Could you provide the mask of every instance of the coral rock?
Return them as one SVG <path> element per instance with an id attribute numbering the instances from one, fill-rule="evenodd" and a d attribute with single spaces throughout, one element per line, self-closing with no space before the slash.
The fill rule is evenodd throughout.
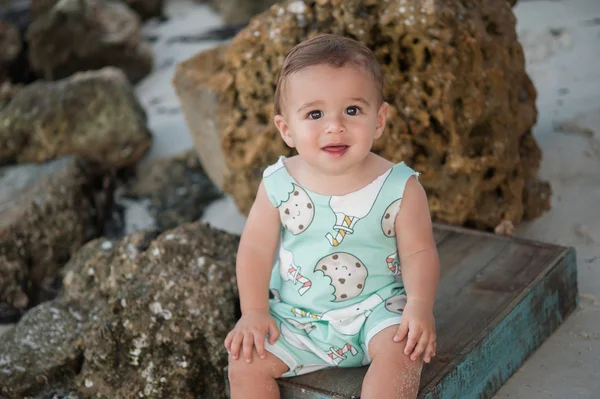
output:
<path id="1" fill-rule="evenodd" d="M 436 221 L 492 229 L 505 219 L 517 224 L 524 218 L 536 217 L 549 208 L 550 186 L 536 177 L 541 153 L 530 131 L 537 118 L 535 87 L 525 72 L 523 50 L 517 39 L 511 3 L 505 0 L 486 0 L 479 2 L 464 0 L 441 1 L 391 0 L 386 2 L 371 0 L 332 0 L 304 1 L 294 0 L 275 5 L 252 20 L 222 52 L 221 68 L 204 73 L 204 64 L 195 61 L 207 55 L 201 55 L 181 65 L 175 80 L 178 90 L 196 91 L 196 99 L 214 85 L 211 74 L 228 84 L 221 87 L 212 113 L 205 125 L 213 125 L 221 140 L 221 148 L 212 147 L 211 152 L 221 151 L 225 167 L 212 171 L 204 162 L 207 142 L 195 143 L 204 166 L 210 176 L 217 174 L 224 190 L 232 194 L 241 210 L 247 212 L 251 205 L 264 168 L 281 154 L 293 156 L 293 150 L 285 148 L 272 121 L 272 103 L 276 79 L 286 54 L 297 43 L 323 33 L 341 34 L 360 40 L 372 49 L 382 65 L 385 79 L 384 98 L 391 106 L 385 135 L 376 142 L 373 151 L 392 161 L 404 161 L 422 174 L 420 179 L 428 194 L 432 215 Z M 182 95 L 186 117 L 190 118 L 186 100 Z"/>

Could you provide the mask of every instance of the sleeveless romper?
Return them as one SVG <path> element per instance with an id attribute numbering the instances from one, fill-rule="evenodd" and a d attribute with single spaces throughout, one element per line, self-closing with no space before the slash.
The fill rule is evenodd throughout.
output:
<path id="1" fill-rule="evenodd" d="M 283 377 L 295 376 L 330 367 L 355 367 L 369 364 L 368 344 L 371 338 L 386 327 L 399 324 L 406 301 L 405 290 L 401 279 L 394 225 L 408 177 L 419 174 L 403 163 L 396 164 L 363 188 L 342 196 L 328 196 L 312 192 L 300 186 L 289 174 L 284 164 L 285 157 L 280 157 L 276 163 L 266 168 L 263 174 L 263 183 L 270 201 L 279 210 L 281 221 L 281 236 L 269 285 L 272 296 L 268 304 L 281 334 L 273 346 L 266 341 L 264 347 L 288 365 L 289 370 Z"/>

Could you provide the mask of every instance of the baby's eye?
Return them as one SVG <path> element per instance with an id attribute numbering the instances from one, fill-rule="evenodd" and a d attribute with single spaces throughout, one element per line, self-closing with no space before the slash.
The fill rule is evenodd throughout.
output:
<path id="1" fill-rule="evenodd" d="M 323 115 L 322 111 L 317 110 L 313 110 L 308 113 L 307 116 L 310 119 L 314 119 L 312 120 L 320 119 Z"/>
<path id="2" fill-rule="evenodd" d="M 360 107 L 356 106 L 350 106 L 346 108 L 346 114 L 351 115 L 349 116 L 354 116 L 358 115 L 361 110 Z"/>

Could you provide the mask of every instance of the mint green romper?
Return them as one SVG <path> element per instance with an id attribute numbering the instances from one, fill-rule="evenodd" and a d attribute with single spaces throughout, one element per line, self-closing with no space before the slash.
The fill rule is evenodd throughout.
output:
<path id="1" fill-rule="evenodd" d="M 264 187 L 271 202 L 279 210 L 281 222 L 281 236 L 270 281 L 270 311 L 280 330 L 280 338 L 272 345 L 265 341 L 265 348 L 283 361 L 290 369 L 282 377 L 289 377 L 331 367 L 354 367 L 369 364 L 371 360 L 367 349 L 371 338 L 386 327 L 399 324 L 406 301 L 404 286 L 401 279 L 394 224 L 407 180 L 419 174 L 401 162 L 395 165 L 363 188 L 342 196 L 328 196 L 312 192 L 300 186 L 291 176 L 284 165 L 284 157 L 280 157 L 276 163 L 266 168 L 263 174 Z"/>

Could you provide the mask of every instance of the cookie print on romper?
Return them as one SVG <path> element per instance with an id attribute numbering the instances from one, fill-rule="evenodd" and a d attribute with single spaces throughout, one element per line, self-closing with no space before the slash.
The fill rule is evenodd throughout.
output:
<path id="1" fill-rule="evenodd" d="M 334 294 L 335 298 L 333 302 L 338 302 L 357 297 L 363 291 L 368 272 L 364 264 L 358 258 L 351 254 L 343 252 L 337 252 L 321 258 L 313 271 L 322 271 L 325 276 L 331 279 L 331 284 L 334 288 Z"/>
<path id="2" fill-rule="evenodd" d="M 331 196 L 329 205 L 336 217 L 336 221 L 333 227 L 335 234 L 327 233 L 325 237 L 332 246 L 338 246 L 347 234 L 353 234 L 357 222 L 367 216 L 370 212 L 378 196 L 381 189 L 392 169 L 390 168 L 383 174 L 378 177 L 372 182 L 366 186 L 354 192 L 341 196 Z"/>
<path id="3" fill-rule="evenodd" d="M 292 184 L 293 190 L 290 194 L 288 200 L 281 203 L 278 209 L 280 214 L 281 222 L 285 228 L 287 230 L 294 235 L 297 235 L 303 233 L 313 221 L 315 211 L 314 208 L 314 204 L 307 192 L 296 184 Z"/>
<path id="4" fill-rule="evenodd" d="M 388 298 L 386 301 L 385 306 L 388 311 L 395 313 L 402 314 L 406 305 L 407 301 L 407 296 L 402 294 Z"/>
<path id="5" fill-rule="evenodd" d="M 382 217 L 381 222 L 381 227 L 384 235 L 391 238 L 396 236 L 395 229 L 395 220 L 398 213 L 400 209 L 402 199 L 400 198 L 391 203 L 386 209 Z M 386 261 L 388 268 L 394 276 L 401 277 L 401 271 L 398 253 L 394 252 L 386 257 Z"/>

